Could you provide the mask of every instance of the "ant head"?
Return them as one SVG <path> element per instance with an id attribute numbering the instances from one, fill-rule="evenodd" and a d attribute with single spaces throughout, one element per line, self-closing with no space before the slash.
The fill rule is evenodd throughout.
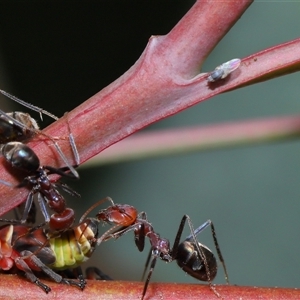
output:
<path id="1" fill-rule="evenodd" d="M 159 238 L 154 250 L 153 251 L 153 255 L 155 256 L 159 256 L 162 260 L 167 262 L 171 262 L 173 259 L 171 255 L 170 248 L 170 244 L 168 239 L 163 238 Z"/>

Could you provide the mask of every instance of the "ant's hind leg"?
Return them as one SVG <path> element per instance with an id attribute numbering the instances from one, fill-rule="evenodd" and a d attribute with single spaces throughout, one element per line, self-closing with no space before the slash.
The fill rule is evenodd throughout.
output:
<path id="1" fill-rule="evenodd" d="M 87 279 L 96 280 L 114 280 L 106 274 L 102 272 L 99 268 L 95 267 L 88 267 L 86 270 L 86 277 Z"/>

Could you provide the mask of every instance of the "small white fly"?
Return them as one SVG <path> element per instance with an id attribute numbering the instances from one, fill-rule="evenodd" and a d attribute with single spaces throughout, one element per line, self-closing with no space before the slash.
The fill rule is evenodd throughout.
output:
<path id="1" fill-rule="evenodd" d="M 237 58 L 224 63 L 219 66 L 215 68 L 215 70 L 211 72 L 207 78 L 208 82 L 213 82 L 226 78 L 229 74 L 235 70 L 240 66 L 241 60 Z"/>

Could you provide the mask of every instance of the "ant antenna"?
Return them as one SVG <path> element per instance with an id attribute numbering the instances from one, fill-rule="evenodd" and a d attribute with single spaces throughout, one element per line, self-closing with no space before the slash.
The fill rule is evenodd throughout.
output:
<path id="1" fill-rule="evenodd" d="M 36 106 L 32 104 L 28 103 L 23 100 L 20 99 L 15 96 L 12 95 L 5 91 L 0 89 L 0 93 L 14 101 L 30 109 L 39 113 L 41 120 L 43 120 L 42 115 L 43 114 L 48 116 L 54 119 L 54 120 L 58 120 L 59 118 L 56 116 L 43 109 Z M 14 122 L 16 121 L 14 120 L 13 120 Z M 19 124 L 18 125 L 19 127 Z"/>
<path id="2" fill-rule="evenodd" d="M 68 112 L 65 113 L 67 121 L 67 122 L 69 133 L 69 140 L 75 160 L 77 166 L 80 165 L 80 158 L 76 145 L 74 137 L 71 130 L 68 118 Z"/>
<path id="3" fill-rule="evenodd" d="M 79 221 L 79 224 L 83 222 L 86 218 L 88 214 L 98 206 L 107 201 L 109 201 L 113 207 L 115 205 L 111 197 L 105 197 L 94 204 L 82 215 Z"/>

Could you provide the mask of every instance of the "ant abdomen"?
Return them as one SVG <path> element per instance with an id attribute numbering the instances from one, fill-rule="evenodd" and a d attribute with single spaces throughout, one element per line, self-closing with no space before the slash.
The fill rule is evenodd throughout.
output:
<path id="1" fill-rule="evenodd" d="M 23 136 L 23 134 L 22 130 L 15 129 L 15 127 L 13 127 L 11 123 L 10 123 L 5 119 L 1 116 L 0 117 L 0 144 L 4 144 L 12 140 L 16 140 Z"/>
<path id="2" fill-rule="evenodd" d="M 59 213 L 53 214 L 50 218 L 49 225 L 52 230 L 57 231 L 63 231 L 71 227 L 75 221 L 75 214 L 73 210 L 74 209 L 66 208 L 65 209 L 62 213 L 57 214 Z"/>
<path id="3" fill-rule="evenodd" d="M 0 144 L 4 144 L 11 141 L 24 141 L 29 139 L 35 135 L 35 130 L 38 130 L 39 128 L 36 121 L 27 113 L 19 112 L 10 112 L 12 113 L 0 114 Z M 18 122 L 23 124 L 27 127 L 20 127 L 12 121 L 9 117 L 12 118 Z"/>
<path id="4" fill-rule="evenodd" d="M 32 173 L 36 171 L 39 167 L 40 163 L 39 159 L 32 149 L 30 148 L 26 145 L 20 142 L 10 142 L 6 144 L 4 144 L 1 148 L 1 152 L 7 162 L 8 162 L 14 167 L 24 171 Z"/>
<path id="5" fill-rule="evenodd" d="M 203 256 L 206 259 L 208 270 L 206 269 L 204 260 L 200 257 L 197 251 L 195 243 L 190 241 L 186 240 L 179 244 L 175 258 L 179 267 L 181 268 L 191 276 L 199 280 L 204 281 L 212 281 L 215 277 L 217 273 L 217 263 L 216 258 L 210 249 L 209 249 L 202 244 L 198 243 Z"/>

